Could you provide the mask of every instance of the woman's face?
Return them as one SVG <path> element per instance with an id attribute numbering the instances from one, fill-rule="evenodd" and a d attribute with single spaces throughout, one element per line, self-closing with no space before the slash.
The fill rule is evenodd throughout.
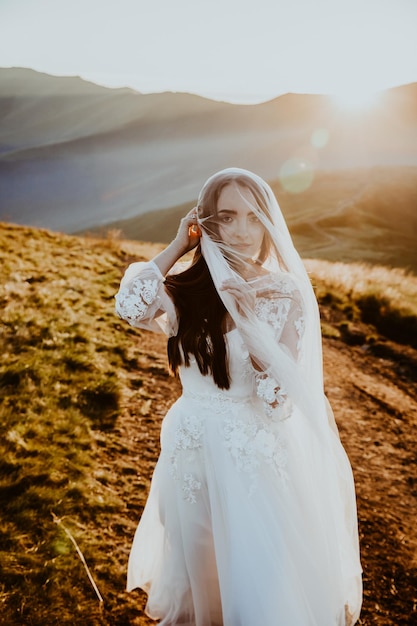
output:
<path id="1" fill-rule="evenodd" d="M 222 190 L 219 196 L 217 206 L 217 218 L 219 226 L 219 233 L 221 240 L 246 258 L 252 258 L 258 255 L 264 237 L 265 229 L 252 210 L 250 206 L 256 206 L 255 198 L 249 189 L 236 183 L 232 183 L 225 186 Z"/>

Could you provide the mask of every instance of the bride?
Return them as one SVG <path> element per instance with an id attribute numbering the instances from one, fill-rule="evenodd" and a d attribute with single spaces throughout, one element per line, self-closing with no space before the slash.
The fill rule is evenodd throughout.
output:
<path id="1" fill-rule="evenodd" d="M 351 626 L 358 620 L 361 603 L 361 578 L 354 485 L 350 465 L 340 441 L 334 419 L 323 390 L 320 324 L 317 304 L 306 270 L 292 243 L 285 221 L 270 187 L 261 178 L 245 170 L 233 168 L 216 173 L 204 184 L 196 207 L 183 218 L 175 240 L 150 262 L 130 264 L 123 278 L 116 299 L 116 313 L 135 327 L 164 331 L 168 338 L 168 357 L 171 370 L 180 376 L 183 392 L 164 418 L 161 433 L 161 452 L 153 477 L 149 497 L 133 541 L 128 568 L 128 590 L 140 587 L 148 593 L 147 614 L 165 626 Z M 193 261 L 186 266 L 177 264 L 180 257 L 195 248 Z"/>

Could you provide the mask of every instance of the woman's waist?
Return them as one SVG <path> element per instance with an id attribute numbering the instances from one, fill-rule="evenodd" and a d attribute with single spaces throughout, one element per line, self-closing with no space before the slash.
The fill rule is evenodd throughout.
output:
<path id="1" fill-rule="evenodd" d="M 218 390 L 214 391 L 208 390 L 197 390 L 184 388 L 179 400 L 183 399 L 183 401 L 195 403 L 201 408 L 219 413 L 229 412 L 232 410 L 238 409 L 241 407 L 250 405 L 253 403 L 254 399 L 253 395 L 234 395 L 229 392 Z"/>

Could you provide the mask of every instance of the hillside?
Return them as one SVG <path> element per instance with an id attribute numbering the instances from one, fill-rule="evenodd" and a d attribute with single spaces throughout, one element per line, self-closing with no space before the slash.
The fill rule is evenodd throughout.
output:
<path id="1" fill-rule="evenodd" d="M 209 174 L 227 166 L 239 166 L 255 171 L 268 180 L 275 180 L 283 167 L 295 159 L 300 168 L 315 171 L 353 168 L 417 166 L 417 132 L 416 83 L 383 92 L 372 109 L 354 114 L 343 111 L 327 96 L 304 94 L 287 94 L 257 105 L 234 105 L 181 93 L 141 94 L 129 89 L 109 89 L 88 83 L 77 77 L 56 77 L 18 68 L 0 69 L 0 220 L 72 232 L 104 225 L 117 219 L 127 219 L 147 212 L 176 206 L 192 200 Z"/>
<path id="2" fill-rule="evenodd" d="M 23 68 L 0 68 L 0 138 L 3 154 L 10 155 L 23 151 L 71 142 L 96 135 L 104 135 L 123 128 L 133 122 L 138 125 L 145 120 L 147 124 L 158 124 L 168 118 L 172 120 L 222 108 L 226 105 L 188 94 L 141 94 L 129 88 L 110 89 L 84 80 L 79 77 L 58 77 Z"/>
<path id="3" fill-rule="evenodd" d="M 131 329 L 113 314 L 113 298 L 123 269 L 132 259 L 149 258 L 161 247 L 156 244 L 82 238 L 8 224 L 0 224 L 1 298 L 0 347 L 3 358 L 0 364 L 0 511 L 1 623 L 10 625 L 67 626 L 146 626 L 154 623 L 142 615 L 143 593 L 124 593 L 125 572 L 130 542 L 143 507 L 158 453 L 160 421 L 179 391 L 178 382 L 167 374 L 164 337 Z M 417 576 L 417 473 L 415 451 L 417 409 L 417 279 L 401 271 L 355 264 L 334 264 L 324 261 L 307 261 L 321 305 L 324 340 L 325 386 L 339 425 L 341 437 L 352 462 L 357 488 L 365 593 L 361 626 L 398 626 L 415 623 Z M 71 532 L 87 563 L 104 601 L 100 604 L 66 529 Z"/>
<path id="4" fill-rule="evenodd" d="M 337 172 L 316 172 L 310 186 L 301 193 L 294 193 L 288 187 L 296 181 L 283 179 L 272 181 L 271 185 L 279 201 L 297 248 L 303 256 L 329 260 L 350 262 L 362 261 L 390 266 L 411 268 L 417 274 L 417 167 L 404 167 L 342 170 Z M 103 236 L 110 230 L 120 231 L 120 237 L 138 240 L 170 242 L 175 236 L 180 218 L 197 203 L 196 199 L 172 208 L 154 211 L 125 220 L 116 220 L 104 227 L 88 229 L 89 234 Z"/>

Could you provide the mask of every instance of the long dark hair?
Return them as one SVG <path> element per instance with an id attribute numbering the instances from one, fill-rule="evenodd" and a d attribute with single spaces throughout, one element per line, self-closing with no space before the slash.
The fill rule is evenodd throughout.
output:
<path id="1" fill-rule="evenodd" d="M 190 355 L 193 355 L 200 371 L 204 375 L 211 374 L 217 386 L 221 389 L 230 389 L 230 380 L 225 339 L 227 311 L 215 287 L 208 268 L 198 244 L 191 266 L 180 274 L 167 276 L 165 286 L 173 299 L 179 316 L 179 326 L 177 335 L 168 340 L 168 357 L 171 370 L 177 375 L 180 365 L 190 366 Z M 268 200 L 264 190 L 249 176 L 241 172 L 227 170 L 218 173 L 209 179 L 201 191 L 198 202 L 198 213 L 200 218 L 204 218 L 204 227 L 208 235 L 215 240 L 219 240 L 217 213 L 218 200 L 223 188 L 230 184 L 236 184 L 249 190 L 252 194 L 258 207 L 270 219 Z M 266 231 L 257 260 L 261 263 L 266 259 L 272 245 L 269 236 Z"/>
<path id="2" fill-rule="evenodd" d="M 186 270 L 178 275 L 168 276 L 165 281 L 165 287 L 172 297 L 176 307 L 179 318 L 179 326 L 177 335 L 168 339 L 168 357 L 171 370 L 176 374 L 180 365 L 190 366 L 190 355 L 194 356 L 200 372 L 204 375 L 211 374 L 217 386 L 222 389 L 228 389 L 230 385 L 226 354 L 226 346 L 224 337 L 226 309 L 215 288 L 206 263 L 198 246 L 191 266 Z"/>

